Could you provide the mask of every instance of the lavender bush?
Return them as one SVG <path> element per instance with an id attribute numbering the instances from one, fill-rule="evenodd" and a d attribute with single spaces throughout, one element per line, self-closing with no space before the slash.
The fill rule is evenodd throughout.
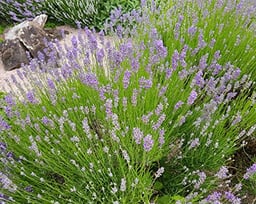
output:
<path id="1" fill-rule="evenodd" d="M 16 22 L 21 22 L 25 20 L 31 20 L 37 16 L 38 15 L 44 13 L 44 8 L 43 4 L 44 0 L 0 0 L 0 11 L 1 21 L 3 20 L 9 22 L 15 21 Z"/>
<path id="2" fill-rule="evenodd" d="M 83 26 L 87 26 L 99 30 L 103 29 L 104 22 L 110 18 L 111 11 L 116 8 L 121 8 L 123 13 L 129 12 L 139 7 L 141 1 L 137 0 L 124 1 L 120 0 L 97 0 L 83 1 L 73 0 L 69 2 L 65 1 L 45 0 L 45 9 L 48 14 L 58 21 L 66 23 L 66 24 L 75 25 L 78 20 Z"/>
<path id="3" fill-rule="evenodd" d="M 48 15 L 50 19 L 51 19 L 57 23 L 62 23 L 71 25 L 75 26 L 77 22 L 80 22 L 83 26 L 87 26 L 99 30 L 103 29 L 104 22 L 110 18 L 111 11 L 116 8 L 119 8 L 123 11 L 119 14 L 130 12 L 140 6 L 140 1 L 138 0 L 125 1 L 119 0 L 92 0 L 82 1 L 74 0 L 70 1 L 60 0 L 57 1 L 53 0 L 21 0 L 17 1 L 13 0 L 0 0 L 0 14 L 5 21 L 13 22 L 20 22 L 26 20 L 30 20 L 40 14 L 44 13 Z"/>
<path id="4" fill-rule="evenodd" d="M 218 4 L 219 1 L 211 1 L 205 5 L 188 1 L 179 4 L 175 1 L 165 2 L 167 6 L 161 9 L 161 3 L 157 4 L 142 1 L 142 9 L 123 15 L 116 9 L 110 17 L 111 21 L 106 24 L 106 29 L 115 31 L 112 37 L 115 43 L 109 41 L 103 31 L 97 34 L 87 28 L 80 30 L 79 35 L 72 38 L 72 46 L 62 46 L 57 42 L 49 44 L 49 50 L 44 51 L 49 61 L 43 54 L 36 60 L 32 60 L 30 65 L 17 72 L 18 78 L 12 77 L 12 83 L 19 89 L 15 93 L 6 95 L 1 104 L 4 111 L 0 116 L 1 184 L 1 197 L 3 201 L 14 203 L 177 203 L 241 203 L 244 198 L 241 190 L 245 180 L 255 179 L 255 165 L 249 166 L 243 176 L 234 182 L 231 169 L 232 157 L 236 150 L 244 146 L 243 140 L 255 137 L 256 119 L 255 87 L 254 54 L 255 48 L 252 42 L 255 36 L 246 20 L 252 17 L 243 15 L 242 10 L 225 9 L 228 4 Z M 238 33 L 243 31 L 248 43 L 242 40 L 238 43 L 232 35 L 231 28 Z M 199 12 L 198 18 L 189 19 L 197 14 L 183 11 L 204 11 L 207 7 L 209 11 L 206 16 Z M 28 82 L 33 85 L 24 87 L 19 83 Z M 193 29 L 193 19 L 198 19 Z M 229 48 L 234 54 L 227 54 Z"/>

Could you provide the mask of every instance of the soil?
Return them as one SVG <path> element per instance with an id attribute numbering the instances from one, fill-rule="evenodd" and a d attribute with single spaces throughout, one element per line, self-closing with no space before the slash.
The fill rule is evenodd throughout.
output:
<path id="1" fill-rule="evenodd" d="M 234 183 L 241 179 L 246 172 L 247 168 L 248 168 L 253 165 L 253 163 L 252 159 L 255 158 L 256 158 L 256 138 L 250 137 L 251 138 L 246 138 L 244 141 L 246 145 L 235 152 L 234 156 L 233 157 L 233 161 L 231 165 L 230 172 L 231 173 L 232 173 L 234 180 L 233 178 Z M 245 191 L 244 193 L 245 197 L 242 201 L 242 204 L 256 204 L 256 195 L 249 194 L 249 193 Z"/>

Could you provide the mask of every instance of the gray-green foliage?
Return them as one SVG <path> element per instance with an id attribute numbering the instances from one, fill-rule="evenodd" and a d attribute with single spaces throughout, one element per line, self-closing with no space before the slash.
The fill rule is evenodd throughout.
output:
<path id="1" fill-rule="evenodd" d="M 10 22 L 14 21 L 16 22 L 20 22 L 24 20 L 29 20 L 33 18 L 38 14 L 45 13 L 54 21 L 60 22 L 66 24 L 72 25 L 76 25 L 76 22 L 80 22 L 82 26 L 86 26 L 91 28 L 102 29 L 105 21 L 109 19 L 112 10 L 118 7 L 122 8 L 122 13 L 126 13 L 132 11 L 140 6 L 140 0 L 79 0 L 72 0 L 68 1 L 64 0 L 17 0 L 19 1 L 11 0 L 8 1 L 4 0 L 0 0 L 0 16 L 6 21 Z"/>
<path id="2" fill-rule="evenodd" d="M 0 22 L 4 20 L 4 21 L 11 22 L 15 21 L 16 22 L 20 22 L 25 20 L 29 20 L 42 13 L 44 13 L 44 11 L 43 4 L 44 0 L 0 0 L 0 13 L 1 19 L 0 17 Z"/>
<path id="3" fill-rule="evenodd" d="M 49 15 L 58 21 L 73 25 L 78 21 L 82 23 L 84 25 L 88 25 L 92 24 L 94 16 L 97 15 L 98 11 L 97 4 L 98 4 L 100 0 L 94 0 L 82 1 L 74 0 L 70 1 L 58 0 L 47 0 L 43 3 L 45 3 L 45 9 L 48 15 Z"/>
<path id="4" fill-rule="evenodd" d="M 111 11 L 118 7 L 121 7 L 124 14 L 125 13 L 131 11 L 134 9 L 138 8 L 140 4 L 140 0 L 133 0 L 129 1 L 123 0 L 92 0 L 84 1 L 74 0 L 70 1 L 60 0 L 47 0 L 43 3 L 45 3 L 45 7 L 46 13 L 52 17 L 56 20 L 61 22 L 65 22 L 67 24 L 74 25 L 79 22 L 84 26 L 92 27 L 98 29 L 102 29 L 105 21 L 109 18 Z"/>

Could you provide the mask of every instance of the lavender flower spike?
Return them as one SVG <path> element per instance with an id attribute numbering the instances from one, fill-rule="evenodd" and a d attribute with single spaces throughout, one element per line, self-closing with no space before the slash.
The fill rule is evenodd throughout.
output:
<path id="1" fill-rule="evenodd" d="M 154 142 L 151 135 L 148 134 L 144 139 L 144 143 L 143 147 L 144 145 L 144 150 L 147 152 L 149 152 L 152 148 L 154 144 Z"/>
<path id="2" fill-rule="evenodd" d="M 247 180 L 253 175 L 256 173 L 256 163 L 254 164 L 250 167 L 249 167 L 243 177 L 243 178 Z"/>
<path id="3" fill-rule="evenodd" d="M 196 91 L 194 90 L 192 90 L 188 99 L 187 103 L 190 105 L 192 105 L 195 101 L 198 95 Z"/>

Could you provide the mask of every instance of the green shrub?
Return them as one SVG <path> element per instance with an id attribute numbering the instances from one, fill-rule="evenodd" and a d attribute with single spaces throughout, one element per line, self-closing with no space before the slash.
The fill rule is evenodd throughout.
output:
<path id="1" fill-rule="evenodd" d="M 108 1 L 102 0 L 95 0 L 85 1 L 73 0 L 68 2 L 63 0 L 45 0 L 45 9 L 48 15 L 49 15 L 58 21 L 75 26 L 77 22 L 81 22 L 82 26 L 87 26 L 91 28 L 95 28 L 98 30 L 103 29 L 104 24 L 106 20 L 110 18 L 111 11 L 119 7 L 122 8 L 122 13 L 129 12 L 139 7 L 139 0 L 126 1 L 122 0 L 106 0 Z"/>
<path id="2" fill-rule="evenodd" d="M 25 20 L 30 20 L 37 16 L 38 15 L 43 13 L 44 11 L 43 4 L 44 0 L 17 0 L 19 1 L 13 0 L 7 0 L 9 1 L 4 0 L 0 0 L 0 15 L 2 19 L 8 22 L 21 22 Z"/>

